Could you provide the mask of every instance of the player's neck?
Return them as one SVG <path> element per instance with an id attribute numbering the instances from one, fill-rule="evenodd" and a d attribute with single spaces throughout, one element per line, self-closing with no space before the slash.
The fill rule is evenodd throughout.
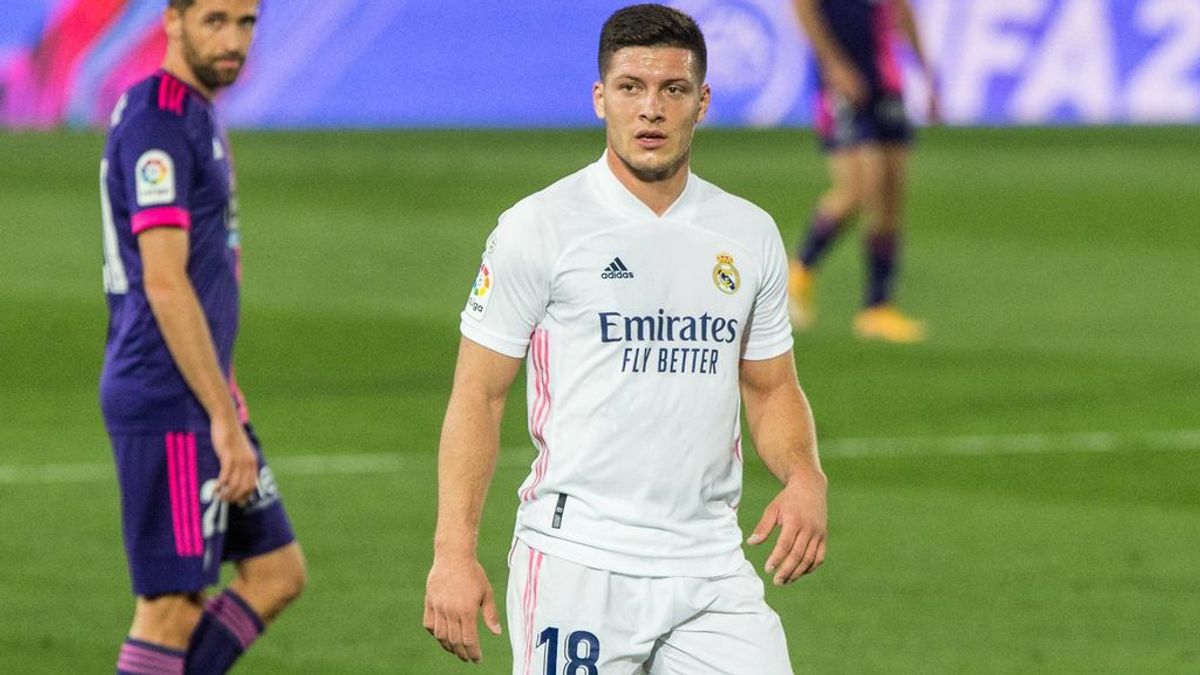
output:
<path id="1" fill-rule="evenodd" d="M 672 168 L 669 174 L 663 177 L 649 178 L 638 174 L 618 156 L 610 147 L 606 154 L 608 166 L 620 183 L 634 196 L 658 216 L 662 216 L 678 199 L 686 187 L 689 172 L 688 168 L 689 162 L 686 155 L 678 165 Z"/>
<path id="2" fill-rule="evenodd" d="M 193 88 L 208 100 L 212 101 L 216 92 L 200 82 L 181 55 L 174 50 L 169 50 L 161 66 L 162 70 Z"/>

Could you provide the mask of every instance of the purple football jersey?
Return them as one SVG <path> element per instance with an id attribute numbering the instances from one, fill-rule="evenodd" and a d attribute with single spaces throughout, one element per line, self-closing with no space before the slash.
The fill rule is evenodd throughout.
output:
<path id="1" fill-rule="evenodd" d="M 129 89 L 114 108 L 101 167 L 101 201 L 104 230 L 104 280 L 110 316 L 100 390 L 101 406 L 109 433 L 124 434 L 207 428 L 208 416 L 174 363 L 152 313 L 144 289 L 138 234 L 153 227 L 176 227 L 189 231 L 188 276 L 197 294 L 214 341 L 215 350 L 243 422 L 247 420 L 244 400 L 233 381 L 233 350 L 239 319 L 240 248 L 230 148 L 212 105 L 204 96 L 168 73 L 161 71 Z"/>

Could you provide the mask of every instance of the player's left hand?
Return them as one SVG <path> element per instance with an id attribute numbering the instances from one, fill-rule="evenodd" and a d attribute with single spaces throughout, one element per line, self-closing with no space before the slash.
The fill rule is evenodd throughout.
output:
<path id="1" fill-rule="evenodd" d="M 224 501 L 234 504 L 242 504 L 246 502 L 256 487 L 259 469 L 258 460 L 243 426 L 239 422 L 213 418 L 210 427 L 211 437 L 220 468 L 217 486 L 218 496 Z"/>
<path id="2" fill-rule="evenodd" d="M 825 556 L 827 526 L 826 479 L 822 473 L 797 472 L 788 481 L 784 488 L 766 508 L 763 516 L 746 543 L 756 545 L 766 541 L 776 526 L 780 531 L 777 542 L 764 567 L 765 571 L 773 575 L 775 585 L 785 585 L 813 571 L 823 563 Z"/>

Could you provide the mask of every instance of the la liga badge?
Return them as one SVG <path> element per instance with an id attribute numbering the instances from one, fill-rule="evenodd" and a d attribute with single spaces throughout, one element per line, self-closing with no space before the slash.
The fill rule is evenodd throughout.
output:
<path id="1" fill-rule="evenodd" d="M 468 298 L 466 310 L 469 315 L 477 319 L 483 319 L 494 285 L 494 274 L 489 260 L 485 257 L 482 262 L 478 273 Z"/>
<path id="2" fill-rule="evenodd" d="M 170 155 L 160 149 L 151 149 L 141 155 L 135 165 L 136 198 L 138 206 L 150 206 L 162 204 L 169 204 L 175 201 L 176 192 L 174 163 Z"/>

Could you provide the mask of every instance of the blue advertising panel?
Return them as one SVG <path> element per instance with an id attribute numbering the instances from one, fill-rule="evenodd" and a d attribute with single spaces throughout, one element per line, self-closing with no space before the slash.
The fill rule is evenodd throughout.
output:
<path id="1" fill-rule="evenodd" d="M 264 0 L 257 43 L 241 82 L 222 97 L 221 105 L 231 125 L 248 127 L 451 126 L 552 127 L 594 125 L 589 90 L 595 79 L 599 27 L 612 11 L 629 3 L 610 0 L 523 0 L 519 2 L 380 0 Z M 937 67 L 944 119 L 953 125 L 1183 123 L 1200 121 L 1200 0 L 913 0 L 928 50 Z M 157 67 L 165 47 L 159 19 L 166 0 L 0 0 L 0 124 L 11 126 L 101 125 L 122 89 Z M 671 3 L 699 19 L 710 47 L 711 124 L 737 126 L 809 125 L 812 94 L 811 59 L 789 0 L 677 0 Z M 924 119 L 927 84 L 904 51 L 908 106 L 917 120 Z"/>

